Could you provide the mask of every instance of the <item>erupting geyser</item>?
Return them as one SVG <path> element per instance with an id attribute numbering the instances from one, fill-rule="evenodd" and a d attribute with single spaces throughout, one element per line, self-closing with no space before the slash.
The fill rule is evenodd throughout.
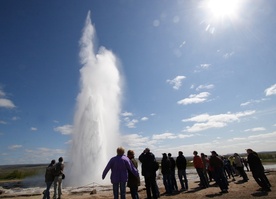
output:
<path id="1" fill-rule="evenodd" d="M 74 122 L 72 142 L 72 147 L 68 154 L 69 158 L 67 167 L 66 178 L 66 182 L 71 186 L 83 186 L 94 182 L 102 184 L 101 174 L 109 159 L 116 154 L 116 148 L 120 145 L 119 138 L 119 122 L 121 91 L 121 80 L 116 58 L 113 53 L 107 50 L 103 47 L 100 48 L 98 54 L 94 52 L 93 40 L 95 35 L 95 29 L 91 23 L 90 12 L 88 12 L 85 25 L 80 43 L 80 58 L 82 66 L 80 73 L 80 93 L 78 94 Z"/>

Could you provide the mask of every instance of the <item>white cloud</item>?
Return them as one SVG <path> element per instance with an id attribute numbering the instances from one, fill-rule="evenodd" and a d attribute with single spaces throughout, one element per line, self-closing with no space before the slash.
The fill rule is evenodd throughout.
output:
<path id="1" fill-rule="evenodd" d="M 174 139 L 178 137 L 176 135 L 172 133 L 166 132 L 167 133 L 157 134 L 153 134 L 152 139 L 155 140 L 161 140 L 170 139 Z"/>
<path id="2" fill-rule="evenodd" d="M 16 107 L 12 101 L 8 99 L 6 99 L 0 98 L 0 107 L 9 108 L 15 108 Z"/>
<path id="3" fill-rule="evenodd" d="M 263 131 L 267 130 L 263 127 L 257 127 L 250 129 L 246 129 L 245 132 L 252 132 Z"/>
<path id="4" fill-rule="evenodd" d="M 32 131 L 36 131 L 39 130 L 35 127 L 31 127 L 30 130 Z"/>
<path id="5" fill-rule="evenodd" d="M 196 91 L 199 91 L 203 89 L 213 89 L 214 87 L 214 85 L 212 84 L 208 84 L 210 85 L 201 85 L 196 88 Z"/>
<path id="6" fill-rule="evenodd" d="M 141 121 L 146 121 L 150 118 L 146 117 L 143 117 L 142 116 Z"/>
<path id="7" fill-rule="evenodd" d="M 182 85 L 182 80 L 186 78 L 185 76 L 176 76 L 174 79 L 170 80 L 166 80 L 166 82 L 167 82 L 172 85 L 173 85 L 173 89 L 178 90 Z"/>
<path id="8" fill-rule="evenodd" d="M 227 124 L 232 122 L 239 121 L 241 117 L 249 116 L 255 113 L 255 111 L 243 111 L 245 112 L 231 113 L 221 114 L 215 115 L 203 114 L 195 116 L 194 117 L 182 120 L 184 122 L 196 122 L 195 124 L 191 126 L 187 126 L 185 130 L 183 131 L 192 132 L 197 132 L 202 131 L 213 128 L 221 128 L 227 126 Z"/>
<path id="9" fill-rule="evenodd" d="M 265 95 L 267 96 L 276 95 L 276 84 L 273 85 L 269 87 L 270 88 L 265 89 Z"/>
<path id="10" fill-rule="evenodd" d="M 1 107 L 5 108 L 9 108 L 11 109 L 16 107 L 12 101 L 6 98 L 6 95 L 2 88 L 0 86 L 0 109 Z"/>
<path id="11" fill-rule="evenodd" d="M 124 117 L 132 116 L 134 115 L 130 112 L 124 112 L 120 114 Z"/>
<path id="12" fill-rule="evenodd" d="M 0 124 L 6 124 L 8 123 L 2 120 L 0 120 Z"/>
<path id="13" fill-rule="evenodd" d="M 132 148 L 134 147 L 138 148 L 147 146 L 150 141 L 148 137 L 143 137 L 142 135 L 134 134 L 128 134 L 130 135 L 126 135 L 122 137 L 123 142 L 127 145 Z"/>
<path id="14" fill-rule="evenodd" d="M 67 125 L 56 127 L 55 126 L 54 131 L 59 132 L 64 135 L 67 135 L 72 134 L 73 130 L 73 126 L 72 125 L 68 125 L 67 123 Z"/>
<path id="15" fill-rule="evenodd" d="M 201 64 L 200 67 L 206 69 L 210 67 L 212 65 L 210 64 Z"/>
<path id="16" fill-rule="evenodd" d="M 177 102 L 179 104 L 185 105 L 190 104 L 202 103 L 203 102 L 207 100 L 210 95 L 210 93 L 208 92 L 202 92 L 198 94 L 193 94 L 191 95 L 187 98 L 185 98 Z"/>
<path id="17" fill-rule="evenodd" d="M 11 118 L 13 119 L 11 120 L 16 121 L 20 119 L 20 118 L 15 116 Z"/>
<path id="18" fill-rule="evenodd" d="M 269 99 L 263 98 L 259 100 L 250 100 L 246 102 L 240 104 L 240 106 L 247 106 L 253 104 L 260 103 Z"/>
<path id="19" fill-rule="evenodd" d="M 129 117 L 125 117 L 127 118 L 124 118 L 125 123 L 126 121 L 125 126 L 127 126 L 129 128 L 136 128 L 136 125 L 139 121 L 136 119 L 132 119 L 132 121 Z"/>
<path id="20" fill-rule="evenodd" d="M 184 41 L 180 44 L 179 48 L 182 48 L 186 43 L 186 41 Z"/>
<path id="21" fill-rule="evenodd" d="M 20 145 L 10 145 L 8 148 L 12 150 L 19 149 L 17 148 L 22 148 L 24 146 Z"/>

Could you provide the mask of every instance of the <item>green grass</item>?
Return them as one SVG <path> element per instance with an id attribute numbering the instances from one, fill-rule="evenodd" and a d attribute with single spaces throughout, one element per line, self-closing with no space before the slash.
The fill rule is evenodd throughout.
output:
<path id="1" fill-rule="evenodd" d="M 39 174 L 41 174 L 45 172 L 45 165 L 16 165 L 12 166 L 8 166 L 0 167 L 0 180 L 19 180 L 23 179 L 27 177 L 35 176 Z"/>

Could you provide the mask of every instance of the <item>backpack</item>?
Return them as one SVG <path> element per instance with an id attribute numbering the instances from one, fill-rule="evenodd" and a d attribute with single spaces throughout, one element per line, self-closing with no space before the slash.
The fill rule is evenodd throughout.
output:
<path id="1" fill-rule="evenodd" d="M 54 171 L 54 175 L 57 176 L 61 174 L 62 173 L 61 170 L 61 163 L 57 163 L 55 166 Z"/>

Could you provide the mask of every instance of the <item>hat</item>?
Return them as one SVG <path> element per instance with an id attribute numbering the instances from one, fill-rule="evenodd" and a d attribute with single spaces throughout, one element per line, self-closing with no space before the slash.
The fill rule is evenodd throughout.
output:
<path id="1" fill-rule="evenodd" d="M 181 151 L 177 152 L 180 154 L 183 154 L 183 152 Z"/>
<path id="2" fill-rule="evenodd" d="M 210 150 L 211 154 L 218 155 L 216 152 L 217 151 L 211 151 Z"/>

